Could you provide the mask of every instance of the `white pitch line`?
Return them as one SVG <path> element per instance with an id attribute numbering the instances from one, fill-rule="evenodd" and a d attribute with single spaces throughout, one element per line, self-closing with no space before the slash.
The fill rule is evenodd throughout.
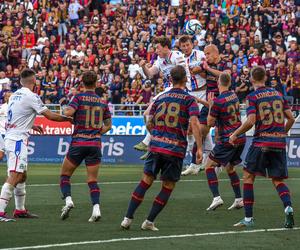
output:
<path id="1" fill-rule="evenodd" d="M 188 234 L 174 235 L 157 236 L 143 237 L 121 238 L 110 239 L 106 240 L 86 241 L 73 242 L 43 245 L 30 246 L 10 248 L 1 248 L 0 250 L 15 250 L 38 249 L 49 248 L 60 247 L 64 247 L 78 245 L 100 244 L 131 241 L 152 240 L 163 239 L 186 238 L 194 237 L 211 236 L 229 235 L 240 234 L 257 233 L 266 232 L 276 232 L 281 231 L 300 230 L 300 227 L 298 227 L 291 229 L 281 228 L 259 229 L 254 230 L 232 231 L 215 232 L 205 233 Z"/>
<path id="2" fill-rule="evenodd" d="M 137 181 L 130 181 L 104 182 L 99 182 L 99 185 L 107 185 L 126 184 L 135 184 L 139 183 L 138 179 Z M 51 183 L 49 184 L 30 184 L 25 186 L 28 187 L 42 187 L 55 186 L 59 186 L 59 184 L 55 184 Z M 199 179 L 195 180 L 181 180 L 178 182 L 207 182 L 207 180 L 202 179 Z M 74 185 L 85 185 L 88 183 L 71 183 L 72 187 Z M 263 179 L 257 179 L 254 181 L 271 181 L 267 178 Z M 300 178 L 290 178 L 287 180 L 292 181 L 300 180 Z M 219 179 L 220 182 L 229 181 L 229 179 L 225 179 Z M 160 183 L 160 181 L 155 181 L 155 183 Z"/>

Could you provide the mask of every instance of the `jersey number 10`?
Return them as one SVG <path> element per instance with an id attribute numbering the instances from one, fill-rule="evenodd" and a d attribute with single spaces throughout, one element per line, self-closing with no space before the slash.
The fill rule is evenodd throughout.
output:
<path id="1" fill-rule="evenodd" d="M 85 128 L 89 128 L 91 127 L 95 129 L 99 129 L 102 127 L 103 119 L 103 110 L 101 107 L 97 106 L 84 106 L 85 111 L 86 115 L 85 124 Z"/>

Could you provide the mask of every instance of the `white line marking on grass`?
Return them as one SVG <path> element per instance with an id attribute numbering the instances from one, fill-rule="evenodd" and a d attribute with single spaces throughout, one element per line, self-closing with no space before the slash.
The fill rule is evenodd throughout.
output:
<path id="1" fill-rule="evenodd" d="M 114 182 L 99 182 L 100 185 L 108 185 L 125 184 L 136 184 L 140 182 L 138 181 L 118 181 Z M 59 186 L 59 184 L 55 184 L 51 183 L 53 184 L 30 184 L 25 186 L 28 187 L 42 187 L 55 186 Z M 203 179 L 198 179 L 194 180 L 181 180 L 178 182 L 207 182 L 207 180 Z M 88 183 L 71 183 L 72 187 L 74 185 L 85 185 Z M 271 181 L 267 178 L 263 179 L 257 179 L 254 181 Z M 300 180 L 300 178 L 290 178 L 287 180 L 292 181 Z M 229 181 L 229 179 L 225 179 L 219 179 L 220 182 Z M 161 181 L 155 181 L 155 183 L 156 183 Z"/>
<path id="2" fill-rule="evenodd" d="M 60 247 L 64 247 L 78 245 L 100 244 L 130 241 L 152 240 L 163 239 L 186 238 L 194 237 L 211 236 L 229 235 L 240 234 L 258 233 L 265 232 L 276 232 L 281 231 L 300 230 L 300 227 L 297 227 L 292 229 L 281 228 L 259 229 L 254 230 L 232 231 L 202 233 L 191 234 L 173 235 L 158 236 L 142 237 L 122 238 L 110 239 L 106 240 L 86 241 L 75 242 L 63 243 L 43 245 L 30 246 L 10 248 L 1 248 L 0 250 L 15 250 L 38 249 L 49 248 Z"/>

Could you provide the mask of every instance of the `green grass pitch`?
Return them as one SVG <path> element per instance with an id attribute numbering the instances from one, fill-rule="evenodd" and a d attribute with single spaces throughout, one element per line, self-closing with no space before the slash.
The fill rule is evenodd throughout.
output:
<path id="1" fill-rule="evenodd" d="M 159 239 L 158 236 L 240 231 L 231 226 L 243 217 L 243 210 L 226 211 L 233 201 L 233 193 L 227 175 L 223 172 L 220 176 L 220 191 L 225 205 L 213 212 L 205 212 L 212 199 L 203 172 L 196 176 L 182 178 L 183 182 L 179 182 L 168 204 L 162 213 L 157 217 L 156 226 L 161 230 L 157 232 L 142 232 L 139 227 L 147 215 L 154 197 L 160 189 L 160 184 L 156 182 L 146 195 L 144 202 L 137 211 L 132 228 L 128 231 L 124 231 L 118 228 L 126 210 L 130 196 L 142 173 L 142 166 L 103 166 L 100 171 L 101 205 L 102 218 L 100 222 L 91 224 L 87 222 L 92 210 L 90 202 L 88 187 L 85 183 L 85 167 L 79 167 L 72 179 L 72 195 L 76 207 L 72 210 L 70 218 L 65 221 L 59 219 L 60 211 L 63 204 L 58 184 L 59 180 L 59 165 L 39 165 L 31 164 L 29 168 L 27 194 L 27 208 L 31 211 L 38 214 L 41 218 L 34 220 L 19 220 L 14 223 L 0 223 L 0 249 L 8 248 L 88 241 L 81 245 L 53 247 L 50 249 L 176 249 L 297 249 L 300 243 L 300 230 L 243 233 L 188 237 Z M 259 178 L 255 184 L 255 227 L 249 230 L 282 228 L 284 217 L 282 205 L 275 190 L 269 180 Z M 290 178 L 288 182 L 291 191 L 295 214 L 296 226 L 300 225 L 298 213 L 300 205 L 300 169 L 290 169 Z M 100 240 L 108 240 L 135 237 L 154 237 L 154 238 L 134 241 L 102 242 Z M 6 167 L 2 164 L 0 170 L 1 185 L 5 179 Z M 12 212 L 14 205 L 12 201 L 8 209 L 8 214 Z M 99 241 L 97 244 L 90 241 Z"/>

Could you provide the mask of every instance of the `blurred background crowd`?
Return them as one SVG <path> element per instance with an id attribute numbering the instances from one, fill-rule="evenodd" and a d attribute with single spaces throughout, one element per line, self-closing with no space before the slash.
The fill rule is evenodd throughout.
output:
<path id="1" fill-rule="evenodd" d="M 153 64 L 156 58 L 155 50 L 151 42 L 154 36 L 167 35 L 172 41 L 173 50 L 178 50 L 178 38 L 183 32 L 185 23 L 191 19 L 198 19 L 204 29 L 194 37 L 195 48 L 203 49 L 205 45 L 212 43 L 218 46 L 222 61 L 232 72 L 232 86 L 243 103 L 250 90 L 249 71 L 254 65 L 264 65 L 268 74 L 268 84 L 276 88 L 295 103 L 300 103 L 300 0 L 168 0 L 72 0 L 68 1 L 48 0 L 16 0 L 6 1 L 0 0 L 0 99 L 7 90 L 16 91 L 20 86 L 19 73 L 25 66 L 34 69 L 37 74 L 37 83 L 35 91 L 46 104 L 65 104 L 75 94 L 81 91 L 81 73 L 91 69 L 96 71 L 98 75 L 97 93 L 110 103 L 115 104 L 136 104 L 147 104 L 155 94 L 161 90 L 162 77 L 158 76 L 154 79 L 147 79 L 138 63 L 142 58 Z"/>

